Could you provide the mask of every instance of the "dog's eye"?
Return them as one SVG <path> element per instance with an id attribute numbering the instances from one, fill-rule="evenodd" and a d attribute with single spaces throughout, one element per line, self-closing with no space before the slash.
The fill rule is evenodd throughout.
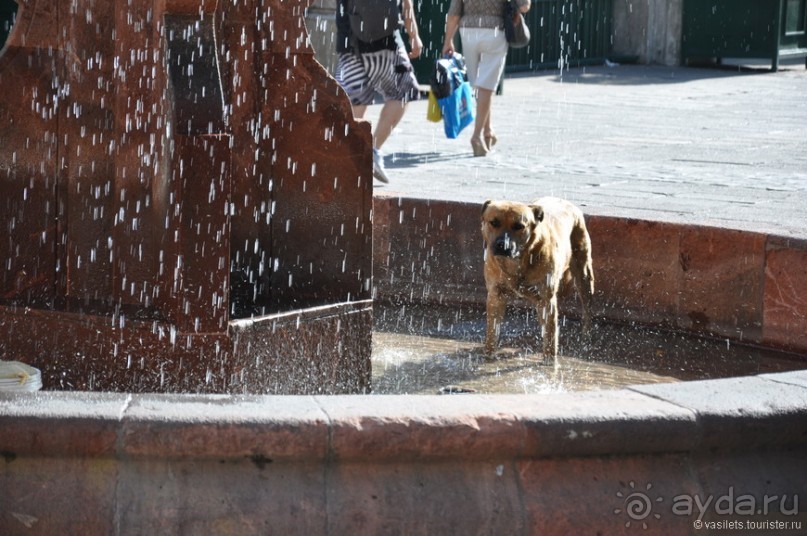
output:
<path id="1" fill-rule="evenodd" d="M 501 225 L 500 221 L 498 219 L 494 219 L 490 221 L 490 225 L 494 228 L 499 228 Z"/>
<path id="2" fill-rule="evenodd" d="M 519 231 L 525 228 L 525 226 L 524 224 L 520 222 L 517 222 L 512 225 L 512 230 L 517 231 Z"/>

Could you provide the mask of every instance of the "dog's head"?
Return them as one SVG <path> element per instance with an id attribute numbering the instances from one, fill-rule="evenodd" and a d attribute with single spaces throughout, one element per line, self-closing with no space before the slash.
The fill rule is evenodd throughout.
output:
<path id="1" fill-rule="evenodd" d="M 543 210 L 539 207 L 516 202 L 487 200 L 484 204 L 482 211 L 482 233 L 485 245 L 491 255 L 509 258 L 516 258 L 520 256 L 526 246 L 534 235 L 537 226 L 543 219 L 544 215 Z"/>

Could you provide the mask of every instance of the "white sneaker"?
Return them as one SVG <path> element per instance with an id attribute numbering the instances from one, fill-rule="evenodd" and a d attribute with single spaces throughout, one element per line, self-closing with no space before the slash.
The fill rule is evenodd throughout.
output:
<path id="1" fill-rule="evenodd" d="M 373 151 L 373 176 L 382 183 L 389 184 L 389 179 L 385 171 L 383 156 L 379 150 L 374 148 Z"/>

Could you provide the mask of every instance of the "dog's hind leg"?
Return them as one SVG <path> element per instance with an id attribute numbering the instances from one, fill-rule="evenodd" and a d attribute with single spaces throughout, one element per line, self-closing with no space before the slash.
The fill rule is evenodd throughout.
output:
<path id="1" fill-rule="evenodd" d="M 582 313 L 583 333 L 587 335 L 590 332 L 592 319 L 591 310 L 594 291 L 594 280 L 593 271 L 590 262 L 582 266 L 575 266 L 572 270 L 576 289 L 580 298 Z"/>
<path id="2" fill-rule="evenodd" d="M 581 301 L 583 328 L 583 333 L 587 335 L 590 331 L 591 327 L 591 308 L 594 291 L 594 283 L 593 264 L 591 254 L 591 244 L 589 236 L 584 226 L 575 228 L 572 237 L 573 251 L 570 269 L 575 286 Z"/>

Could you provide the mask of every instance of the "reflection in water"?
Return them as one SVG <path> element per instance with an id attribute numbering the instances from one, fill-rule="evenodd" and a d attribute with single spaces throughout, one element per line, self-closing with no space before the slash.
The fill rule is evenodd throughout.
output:
<path id="1" fill-rule="evenodd" d="M 564 320 L 560 335 L 561 347 L 557 367 L 542 364 L 537 324 L 531 314 L 523 313 L 510 314 L 502 330 L 500 349 L 495 359 L 487 359 L 482 350 L 484 335 L 484 311 L 466 306 L 462 308 L 428 308 L 374 304 L 375 330 L 373 335 L 372 378 L 373 392 L 380 394 L 435 394 L 448 387 L 482 393 L 529 393 L 620 388 L 629 385 L 740 376 L 807 368 L 807 361 L 804 357 L 676 332 L 603 323 L 596 324 L 590 341 L 582 341 L 579 322 Z"/>

